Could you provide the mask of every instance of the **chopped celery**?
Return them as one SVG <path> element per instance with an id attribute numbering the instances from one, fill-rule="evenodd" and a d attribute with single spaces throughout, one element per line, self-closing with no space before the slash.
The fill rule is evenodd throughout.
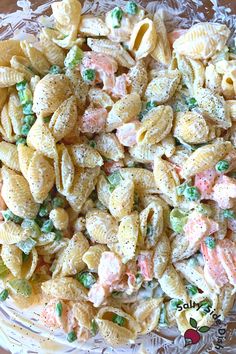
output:
<path id="1" fill-rule="evenodd" d="M 73 68 L 80 63 L 81 63 L 84 54 L 82 50 L 76 45 L 74 45 L 67 54 L 67 55 L 64 62 L 65 67 L 69 68 Z"/>
<path id="2" fill-rule="evenodd" d="M 35 246 L 38 243 L 35 240 L 30 237 L 24 241 L 21 241 L 16 244 L 16 246 L 24 252 L 24 254 L 27 254 L 28 255 Z"/>
<path id="3" fill-rule="evenodd" d="M 10 289 L 17 295 L 23 296 L 25 297 L 29 297 L 32 293 L 32 288 L 29 282 L 25 279 L 15 279 L 8 282 Z"/>
<path id="4" fill-rule="evenodd" d="M 183 230 L 184 225 L 187 223 L 188 215 L 184 212 L 177 208 L 175 208 L 171 211 L 170 216 L 170 220 L 171 228 L 177 233 L 181 233 Z"/>

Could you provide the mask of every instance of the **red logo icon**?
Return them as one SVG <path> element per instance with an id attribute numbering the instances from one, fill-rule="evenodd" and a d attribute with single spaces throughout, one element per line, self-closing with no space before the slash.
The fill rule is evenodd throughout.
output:
<path id="1" fill-rule="evenodd" d="M 199 342 L 201 338 L 200 333 L 205 333 L 211 328 L 207 326 L 205 326 L 197 327 L 197 322 L 195 319 L 191 318 L 190 319 L 190 325 L 195 329 L 190 329 L 186 330 L 184 334 L 185 342 L 185 346 L 187 346 L 195 344 Z"/>

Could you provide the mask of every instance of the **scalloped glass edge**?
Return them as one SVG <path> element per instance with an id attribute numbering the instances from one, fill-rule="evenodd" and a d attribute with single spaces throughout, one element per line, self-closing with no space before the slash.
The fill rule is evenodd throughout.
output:
<path id="1" fill-rule="evenodd" d="M 20 353 L 26 354 L 74 353 L 83 354 L 96 353 L 133 354 L 138 353 L 142 344 L 148 354 L 162 353 L 167 354 L 203 354 L 212 352 L 225 354 L 236 352 L 236 340 L 234 331 L 236 326 L 236 308 L 233 309 L 221 327 L 226 329 L 226 339 L 223 343 L 223 349 L 218 351 L 214 346 L 217 342 L 219 328 L 214 327 L 202 337 L 201 341 L 195 345 L 184 347 L 184 339 L 175 328 L 165 329 L 159 332 L 153 332 L 138 338 L 134 344 L 116 348 L 109 348 L 105 342 L 98 336 L 92 338 L 85 343 L 67 343 L 65 333 L 49 331 L 40 324 L 38 320 L 41 307 L 36 305 L 22 311 L 12 300 L 8 300 L 0 305 L 0 318 L 1 322 L 0 333 L 0 345 L 15 354 Z M 178 28 L 188 28 L 195 23 L 208 20 L 215 22 L 225 23 L 231 30 L 230 42 L 236 38 L 236 16 L 231 8 L 220 6 L 218 0 L 170 0 L 148 1 L 139 0 L 138 3 L 151 13 L 160 10 L 164 12 L 165 20 L 168 31 Z M 35 8 L 35 1 L 23 0 L 17 0 L 18 9 L 14 12 L 8 13 L 0 13 L 1 28 L 0 33 L 0 40 L 12 37 L 19 39 L 27 39 L 35 42 L 35 36 L 44 22 L 48 24 L 52 19 L 48 15 L 51 3 L 55 0 L 36 0 L 37 5 Z M 114 0 L 86 0 L 81 2 L 83 6 L 82 13 L 102 14 L 114 7 Z M 126 2 L 122 0 L 115 0 L 115 6 L 121 6 Z"/>

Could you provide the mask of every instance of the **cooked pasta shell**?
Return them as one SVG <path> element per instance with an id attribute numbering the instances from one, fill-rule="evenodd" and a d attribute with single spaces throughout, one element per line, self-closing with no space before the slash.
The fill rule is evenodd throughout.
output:
<path id="1" fill-rule="evenodd" d="M 157 39 L 157 35 L 153 21 L 148 18 L 145 18 L 136 24 L 133 29 L 131 35 L 129 43 L 129 49 L 134 53 L 136 60 L 138 60 L 145 57 L 152 52 L 155 48 Z"/>
<path id="2" fill-rule="evenodd" d="M 57 189 L 61 194 L 66 195 L 71 187 L 74 179 L 74 166 L 72 160 L 68 151 L 65 145 L 61 144 L 59 145 L 58 143 L 57 148 L 57 153 L 56 157 L 54 161 L 54 165 L 56 180 L 56 185 Z"/>
<path id="3" fill-rule="evenodd" d="M 133 317 L 129 315 L 125 312 L 120 309 L 112 307 L 106 306 L 108 307 L 102 307 L 99 311 L 96 318 L 96 322 L 97 322 L 100 335 L 105 339 L 108 344 L 112 346 L 116 346 L 126 344 L 137 338 L 137 334 L 140 330 L 139 324 L 135 321 Z M 124 326 L 120 326 L 112 321 L 114 315 L 122 316 L 125 320 Z"/>
<path id="4" fill-rule="evenodd" d="M 109 55 L 111 55 L 118 63 L 118 64 L 127 68 L 130 68 L 135 65 L 135 61 L 134 60 L 129 53 L 125 50 L 121 44 L 117 43 L 114 42 L 108 39 L 103 39 L 87 38 L 87 43 L 90 48 L 95 52 L 102 53 Z"/>
<path id="5" fill-rule="evenodd" d="M 73 93 L 77 100 L 77 107 L 82 116 L 83 113 L 86 105 L 88 92 L 89 92 L 89 85 L 82 79 L 80 71 L 78 70 L 67 68 L 65 72 L 65 75 L 69 78 L 72 88 Z"/>
<path id="6" fill-rule="evenodd" d="M 191 244 L 186 236 L 181 234 L 176 234 L 171 243 L 171 258 L 172 262 L 176 262 L 183 259 L 188 258 L 198 251 L 199 247 L 199 244 L 196 242 L 195 244 Z"/>
<path id="7" fill-rule="evenodd" d="M 33 275 L 36 269 L 38 262 L 38 254 L 35 248 L 33 248 L 30 253 L 29 256 L 29 258 L 23 263 L 21 271 L 22 277 L 23 278 L 27 280 L 29 280 Z"/>
<path id="8" fill-rule="evenodd" d="M 108 35 L 110 31 L 109 30 L 109 29 L 105 23 L 101 18 L 93 16 L 94 15 L 84 15 L 80 17 L 82 18 L 81 19 L 79 27 L 79 31 L 82 35 L 89 36 L 93 36 L 98 37 L 102 36 L 103 37 Z"/>
<path id="9" fill-rule="evenodd" d="M 107 108 L 111 108 L 114 104 L 113 100 L 111 98 L 106 92 L 101 89 L 92 87 L 89 91 L 88 94 L 88 96 L 91 104 L 92 103 L 100 107 Z"/>
<path id="10" fill-rule="evenodd" d="M 66 210 L 62 208 L 58 207 L 51 210 L 49 216 L 50 220 L 52 220 L 54 227 L 58 230 L 67 230 L 69 223 L 69 216 Z"/>
<path id="11" fill-rule="evenodd" d="M 87 169 L 83 169 L 75 171 L 75 177 L 71 188 L 69 192 L 66 197 L 70 205 L 75 211 L 79 212 L 91 193 L 95 188 L 96 182 L 100 172 L 100 168 L 98 167 L 94 167 L 96 168 Z"/>
<path id="12" fill-rule="evenodd" d="M 165 65 L 169 65 L 171 60 L 171 51 L 169 41 L 168 41 L 166 28 L 164 23 L 162 13 L 158 13 L 157 11 L 154 15 L 154 19 L 153 19 L 157 34 L 157 38 L 156 45 L 153 51 L 151 52 L 151 56 L 156 60 L 160 62 Z"/>
<path id="13" fill-rule="evenodd" d="M 34 154 L 34 150 L 22 144 L 18 144 L 17 148 L 18 154 L 18 159 L 20 167 L 20 170 L 23 175 L 27 180 L 28 177 L 28 169 L 31 161 Z"/>
<path id="14" fill-rule="evenodd" d="M 158 189 L 160 189 L 161 193 L 162 193 L 168 197 L 173 204 L 174 205 L 176 205 L 180 199 L 176 192 L 176 187 L 181 184 L 180 183 L 179 177 L 172 164 L 158 157 L 155 157 L 154 162 L 154 167 L 153 172 L 156 185 Z"/>
<path id="15" fill-rule="evenodd" d="M 74 275 L 82 270 L 86 267 L 86 264 L 83 262 L 82 257 L 87 250 L 89 249 L 89 245 L 88 241 L 83 235 L 81 232 L 77 232 L 79 233 L 74 234 L 72 238 L 69 241 L 68 245 L 60 255 L 58 261 L 60 265 L 61 270 L 60 273 L 60 277 L 72 275 Z M 57 275 L 54 271 L 53 276 Z"/>
<path id="16" fill-rule="evenodd" d="M 22 41 L 20 44 L 23 51 L 26 57 L 30 60 L 31 64 L 32 67 L 34 71 L 42 75 L 46 75 L 48 72 L 50 68 L 50 64 L 44 54 L 39 50 L 34 47 L 29 43 L 26 41 Z"/>
<path id="17" fill-rule="evenodd" d="M 177 112 L 176 114 L 174 127 L 173 131 L 173 135 L 181 141 L 183 141 L 189 144 L 200 144 L 209 141 L 209 128 L 205 120 L 201 114 L 194 112 L 188 111 L 190 112 Z"/>
<path id="18" fill-rule="evenodd" d="M 89 270 L 97 272 L 98 271 L 98 267 L 102 253 L 108 251 L 110 251 L 109 250 L 106 245 L 102 244 L 97 244 L 93 246 L 90 246 L 88 250 L 83 254 L 82 259 L 83 261 L 87 266 Z"/>
<path id="19" fill-rule="evenodd" d="M 43 51 L 47 59 L 50 63 L 52 65 L 57 65 L 61 67 L 63 67 L 64 66 L 65 54 L 64 50 L 61 48 L 51 40 L 48 37 L 45 32 L 47 32 L 47 28 L 43 28 L 42 31 L 39 36 L 40 40 L 40 43 L 43 49 Z"/>
<path id="20" fill-rule="evenodd" d="M 137 144 L 130 148 L 129 147 L 129 152 L 131 156 L 132 156 L 134 161 L 142 163 L 149 163 L 154 161 L 154 159 L 155 155 L 160 156 L 164 155 L 164 150 L 161 144 Z"/>
<path id="21" fill-rule="evenodd" d="M 109 206 L 109 201 L 111 193 L 110 187 L 110 183 L 107 180 L 104 175 L 101 174 L 98 179 L 97 186 L 97 193 L 99 201 L 106 207 L 108 208 Z"/>
<path id="22" fill-rule="evenodd" d="M 154 177 L 152 172 L 146 169 L 140 168 L 123 168 L 119 170 L 121 174 L 122 177 L 126 179 L 131 180 L 134 182 L 135 189 L 141 193 L 146 194 L 158 193 L 158 190 L 155 183 Z"/>
<path id="23" fill-rule="evenodd" d="M 194 96 L 196 91 L 199 87 L 203 87 L 205 79 L 205 68 L 203 64 L 200 60 L 195 60 L 184 56 L 177 53 L 175 56 L 175 58 L 177 62 L 177 67 L 181 74 L 182 78 L 182 83 L 187 86 L 188 89 L 191 95 Z"/>
<path id="24" fill-rule="evenodd" d="M 69 79 L 64 74 L 60 74 L 54 75 L 48 74 L 41 79 L 35 88 L 34 96 L 33 101 L 33 110 L 37 115 L 42 114 L 43 117 L 46 117 L 54 113 L 61 104 L 68 98 L 72 95 L 71 84 Z"/>
<path id="25" fill-rule="evenodd" d="M 53 168 L 44 155 L 36 151 L 33 155 L 28 167 L 27 178 L 33 198 L 34 198 L 35 202 L 39 203 L 43 203 L 43 202 L 47 197 L 49 192 L 52 188 L 54 184 L 55 177 Z"/>
<path id="26" fill-rule="evenodd" d="M 139 213 L 135 212 L 131 214 L 122 218 L 119 227 L 117 235 L 117 239 L 119 244 L 118 247 L 118 252 L 122 258 L 122 262 L 125 263 L 134 258 L 139 234 L 139 219 L 138 214 Z"/>
<path id="27" fill-rule="evenodd" d="M 221 290 L 221 292 L 219 296 L 218 310 L 217 313 L 220 314 L 221 314 L 222 318 L 225 318 L 229 312 L 232 308 L 234 304 L 235 296 L 234 290 L 232 286 L 228 284 L 226 284 Z"/>
<path id="28" fill-rule="evenodd" d="M 2 111 L 2 109 L 7 99 L 8 95 L 8 88 L 0 88 L 0 111 Z"/>
<path id="29" fill-rule="evenodd" d="M 141 212 L 139 216 L 140 220 L 140 228 L 142 239 L 142 244 L 146 244 L 145 245 L 148 249 L 154 247 L 157 241 L 161 235 L 163 231 L 164 227 L 163 216 L 163 210 L 162 206 L 158 203 L 154 202 L 152 202 Z"/>
<path id="30" fill-rule="evenodd" d="M 221 85 L 222 78 L 220 74 L 217 71 L 215 65 L 209 63 L 205 70 L 205 80 L 206 88 L 208 88 L 215 93 L 220 94 L 222 94 L 222 90 Z"/>
<path id="31" fill-rule="evenodd" d="M 136 93 L 141 97 L 143 96 L 148 84 L 148 77 L 146 68 L 144 60 L 140 60 L 134 65 L 136 66 L 131 67 L 128 73 L 128 77 L 131 85 L 130 92 L 131 93 Z"/>
<path id="32" fill-rule="evenodd" d="M 55 158 L 56 154 L 56 144 L 53 136 L 49 129 L 47 124 L 39 117 L 31 128 L 27 136 L 27 145 L 33 149 L 34 149 L 40 152 L 44 155 L 50 158 Z"/>
<path id="33" fill-rule="evenodd" d="M 174 42 L 173 47 L 175 51 L 183 55 L 191 57 L 195 59 L 207 59 L 213 56 L 216 52 L 221 50 L 225 45 L 228 38 L 230 34 L 230 30 L 225 25 L 218 23 L 201 22 L 192 26 L 186 33 L 181 36 Z"/>
<path id="34" fill-rule="evenodd" d="M 173 111 L 171 107 L 162 105 L 155 108 L 149 111 L 145 117 L 140 128 L 138 129 L 136 137 L 138 144 L 156 144 L 166 137 L 170 132 L 172 127 L 173 117 Z"/>
<path id="35" fill-rule="evenodd" d="M 205 280 L 203 271 L 202 267 L 196 266 L 192 266 L 190 261 L 186 259 L 186 261 L 177 262 L 175 263 L 175 267 L 189 283 L 194 285 L 198 287 L 200 289 L 207 294 L 214 292 L 214 289 L 210 288 L 209 284 Z"/>
<path id="36" fill-rule="evenodd" d="M 3 166 L 2 171 L 3 184 L 1 192 L 3 198 L 6 204 L 11 211 L 18 216 L 24 218 L 28 218 L 33 219 L 36 217 L 39 207 L 39 205 L 34 201 L 28 184 L 26 180 L 23 176 L 17 174 L 11 170 Z"/>
<path id="37" fill-rule="evenodd" d="M 54 18 L 55 18 L 55 27 L 61 32 L 65 35 L 67 35 L 71 33 L 71 32 L 75 32 L 75 36 L 77 34 L 77 30 L 80 22 L 81 10 L 81 5 L 79 1 L 75 0 L 64 0 L 62 1 L 54 2 L 51 6 Z"/>
<path id="38" fill-rule="evenodd" d="M 41 287 L 44 294 L 50 297 L 58 299 L 75 301 L 82 300 L 86 300 L 87 298 L 87 290 L 75 279 L 71 277 L 60 277 L 62 278 L 57 278 L 49 280 L 45 282 L 43 282 Z"/>
<path id="39" fill-rule="evenodd" d="M 24 74 L 12 68 L 4 67 L 5 66 L 0 66 L 0 88 L 2 88 L 12 86 L 24 80 Z"/>
<path id="40" fill-rule="evenodd" d="M 18 158 L 18 154 L 16 145 L 12 144 L 3 141 L 1 142 L 0 143 L 0 162 L 1 160 L 3 164 L 12 169 L 18 171 L 20 171 L 20 166 Z"/>
<path id="41" fill-rule="evenodd" d="M 10 61 L 12 57 L 12 56 L 17 55 L 21 56 L 24 55 L 24 54 L 20 46 L 20 42 L 19 41 L 10 39 L 11 40 L 8 40 L 0 41 L 0 66 L 8 66 L 10 65 Z"/>
<path id="42" fill-rule="evenodd" d="M 231 119 L 234 123 L 236 120 L 236 100 L 228 100 L 224 103 L 226 104 L 226 108 L 229 113 Z"/>
<path id="43" fill-rule="evenodd" d="M 22 73 L 27 80 L 29 80 L 35 75 L 31 68 L 30 70 L 31 65 L 30 61 L 26 58 L 21 56 L 13 56 L 10 61 L 11 67 L 16 70 Z"/>
<path id="44" fill-rule="evenodd" d="M 230 72 L 227 72 L 223 75 L 221 84 L 222 92 L 224 96 L 227 100 L 234 99 L 236 95 L 236 71 L 234 70 Z"/>
<path id="45" fill-rule="evenodd" d="M 37 246 L 37 251 L 39 255 L 44 256 L 49 256 L 57 254 L 60 252 L 67 246 L 68 242 L 68 238 L 62 238 L 59 243 L 57 240 L 54 240 L 56 235 L 54 234 L 56 233 L 51 233 L 51 241 L 48 241 L 47 244 L 41 246 Z M 42 241 L 40 239 L 40 238 L 38 240 Z M 38 242 L 39 244 L 39 241 Z"/>
<path id="46" fill-rule="evenodd" d="M 96 146 L 96 150 L 104 157 L 111 160 L 118 161 L 124 157 L 124 148 L 120 143 L 115 134 L 111 133 L 106 134 L 102 133 L 102 134 L 96 136 L 95 138 Z"/>
<path id="47" fill-rule="evenodd" d="M 96 149 L 93 148 L 86 144 L 77 144 L 75 145 L 70 145 L 69 148 L 70 154 L 75 165 L 83 167 L 93 168 L 97 166 L 102 166 L 103 164 L 103 160 L 101 156 Z"/>
<path id="48" fill-rule="evenodd" d="M 1 253 L 1 257 L 4 263 L 8 269 L 9 269 L 13 276 L 19 278 L 21 277 L 22 257 L 22 253 L 21 251 L 16 245 L 12 244 L 3 244 L 2 246 Z"/>
<path id="49" fill-rule="evenodd" d="M 5 221 L 7 222 L 2 222 L 0 225 L 0 243 L 3 245 L 11 245 L 27 239 L 30 235 L 25 231 L 27 230 L 22 229 L 20 225 L 13 223 L 15 222 L 9 221 Z"/>
<path id="50" fill-rule="evenodd" d="M 91 303 L 82 301 L 81 302 L 73 304 L 72 310 L 73 314 L 73 315 L 78 323 L 79 327 L 83 328 L 87 328 L 90 332 L 91 330 L 91 322 L 94 318 L 95 314 L 95 310 Z"/>
<path id="51" fill-rule="evenodd" d="M 117 241 L 118 224 L 117 223 L 115 219 L 108 213 L 97 209 L 93 209 L 86 214 L 86 228 L 92 240 L 95 242 L 102 244 L 112 243 Z"/>
<path id="52" fill-rule="evenodd" d="M 188 298 L 182 279 L 175 269 L 170 263 L 165 270 L 163 274 L 158 280 L 162 289 L 169 297 L 184 300 L 182 301 L 187 302 Z"/>
<path id="53" fill-rule="evenodd" d="M 203 171 L 208 169 L 213 168 L 218 161 L 223 159 L 232 149 L 232 144 L 229 142 L 221 140 L 216 140 L 213 144 L 209 144 L 201 147 L 194 151 L 185 161 L 182 166 L 181 175 L 186 179 Z"/>
<path id="54" fill-rule="evenodd" d="M 157 298 L 159 299 L 151 298 L 153 299 L 142 300 L 136 304 L 134 304 L 134 310 L 132 311 L 132 315 L 136 320 L 139 324 L 141 328 L 140 334 L 146 334 L 154 330 L 157 326 L 158 325 L 161 311 L 161 307 L 163 300 L 163 298 Z"/>
<path id="55" fill-rule="evenodd" d="M 23 122 L 24 115 L 23 112 L 22 106 L 20 102 L 19 98 L 16 92 L 12 91 L 9 97 L 8 104 L 8 114 L 10 118 L 12 127 L 13 130 L 16 135 L 20 135 L 21 133 L 21 129 Z"/>
<path id="56" fill-rule="evenodd" d="M 1 112 L 1 120 L 0 131 L 5 140 L 12 142 L 13 142 L 16 140 L 14 134 L 13 129 L 12 131 L 12 126 L 10 117 L 8 113 L 8 102 L 6 102 Z"/>
<path id="57" fill-rule="evenodd" d="M 40 80 L 40 76 L 36 75 L 34 75 L 31 79 L 29 84 L 30 86 L 30 88 L 34 95 L 34 93 L 35 89 L 37 84 L 38 84 Z"/>
<path id="58" fill-rule="evenodd" d="M 49 124 L 49 128 L 56 141 L 60 140 L 71 132 L 75 125 L 77 118 L 77 112 L 76 99 L 73 95 L 71 97 L 64 101 L 57 109 L 52 116 Z"/>
<path id="59" fill-rule="evenodd" d="M 151 80 L 147 87 L 145 94 L 145 97 L 147 101 L 153 100 L 160 104 L 164 103 L 170 99 L 174 94 L 179 84 L 181 79 L 181 75 L 178 69 L 175 70 L 167 70 L 159 71 L 155 78 Z"/>
<path id="60" fill-rule="evenodd" d="M 111 194 L 110 198 L 109 199 L 109 208 L 110 212 L 115 218 L 119 220 L 126 216 L 130 214 L 132 210 L 134 201 L 134 182 L 131 180 L 126 179 L 122 181 L 119 184 Z"/>
<path id="61" fill-rule="evenodd" d="M 106 125 L 106 132 L 110 132 L 118 127 L 124 123 L 126 123 L 133 119 L 140 113 L 141 109 L 141 103 L 140 96 L 136 93 L 132 93 L 123 97 L 114 104 L 111 110 L 108 115 Z"/>
<path id="62" fill-rule="evenodd" d="M 145 209 L 150 203 L 152 203 L 153 202 L 161 207 L 162 207 L 163 213 L 164 224 L 164 228 L 167 228 L 165 227 L 169 226 L 169 220 L 170 208 L 167 202 L 155 195 L 145 194 L 147 195 L 141 195 L 141 199 L 140 197 L 141 202 Z"/>
<path id="63" fill-rule="evenodd" d="M 195 96 L 198 103 L 199 107 L 204 114 L 205 114 L 214 122 L 220 127 L 224 129 L 227 129 L 232 125 L 229 113 L 226 108 L 225 102 L 223 97 L 213 93 L 212 91 L 206 88 L 201 88 L 196 91 Z"/>
<path id="64" fill-rule="evenodd" d="M 158 279 L 161 277 L 166 269 L 170 259 L 170 256 L 171 252 L 169 239 L 165 233 L 163 233 L 160 237 L 157 243 L 154 254 L 153 261 L 153 267 L 154 277 Z"/>

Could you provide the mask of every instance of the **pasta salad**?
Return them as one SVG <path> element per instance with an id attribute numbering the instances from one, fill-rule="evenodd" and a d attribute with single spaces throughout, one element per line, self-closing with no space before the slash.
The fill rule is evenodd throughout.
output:
<path id="1" fill-rule="evenodd" d="M 197 320 L 199 327 L 211 327 L 215 321 L 211 314 L 211 309 L 223 320 L 234 304 L 236 279 L 236 48 L 227 44 L 231 32 L 224 23 L 200 22 L 187 29 L 178 29 L 167 33 L 162 12 L 157 12 L 152 16 L 134 2 L 128 0 L 124 8 L 116 7 L 101 17 L 81 13 L 81 3 L 77 0 L 63 0 L 52 4 L 54 27 L 43 27 L 36 43 L 11 39 L 0 42 L 0 158 L 1 162 L 0 185 L 0 257 L 1 303 L 11 297 L 22 307 L 43 304 L 40 321 L 51 330 L 64 331 L 68 342 L 85 341 L 99 333 L 111 347 L 135 342 L 136 336 L 176 325 L 182 334 L 191 327 L 190 318 Z M 198 307 L 182 306 L 183 310 L 178 312 L 178 306 L 195 302 Z"/>

